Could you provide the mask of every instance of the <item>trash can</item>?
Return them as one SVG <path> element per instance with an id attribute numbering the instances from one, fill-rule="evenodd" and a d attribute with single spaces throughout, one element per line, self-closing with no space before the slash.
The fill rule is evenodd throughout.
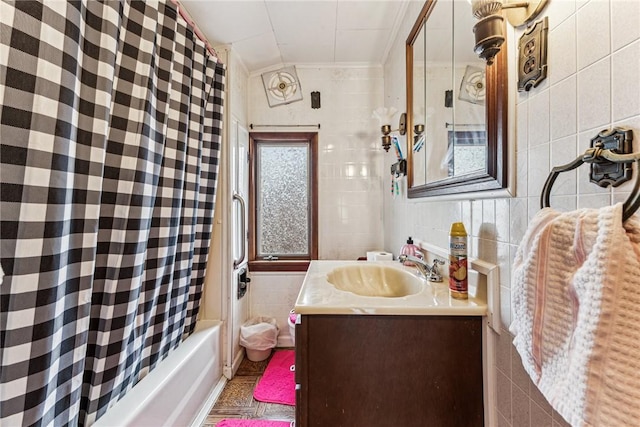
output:
<path id="1" fill-rule="evenodd" d="M 272 350 L 277 344 L 278 329 L 276 319 L 268 317 L 259 317 L 251 319 L 241 326 L 240 331 L 240 345 L 245 347 L 247 356 L 250 361 L 258 362 L 268 358 Z"/>

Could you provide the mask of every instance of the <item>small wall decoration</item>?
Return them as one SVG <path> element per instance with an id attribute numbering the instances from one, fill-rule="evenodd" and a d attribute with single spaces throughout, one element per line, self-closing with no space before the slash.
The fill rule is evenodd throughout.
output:
<path id="1" fill-rule="evenodd" d="M 312 92 L 311 93 L 311 105 L 312 109 L 318 109 L 321 107 L 321 103 L 320 92 L 318 91 L 314 91 Z"/>
<path id="2" fill-rule="evenodd" d="M 528 28 L 521 37 L 519 42 L 518 79 L 518 91 L 529 91 L 532 87 L 536 87 L 546 78 L 547 72 L 547 47 L 548 19 L 546 16 L 544 19 L 535 23 L 532 27 Z"/>

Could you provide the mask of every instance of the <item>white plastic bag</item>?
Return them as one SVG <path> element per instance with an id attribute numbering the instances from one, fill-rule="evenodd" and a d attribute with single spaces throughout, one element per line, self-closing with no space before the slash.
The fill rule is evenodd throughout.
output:
<path id="1" fill-rule="evenodd" d="M 274 348 L 277 344 L 278 329 L 276 319 L 268 317 L 258 317 L 249 320 L 242 325 L 240 329 L 240 344 L 246 348 L 254 350 L 266 350 Z"/>

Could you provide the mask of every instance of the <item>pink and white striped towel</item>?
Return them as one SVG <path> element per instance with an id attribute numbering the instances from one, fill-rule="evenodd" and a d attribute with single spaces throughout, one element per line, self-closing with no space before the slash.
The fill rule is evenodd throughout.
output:
<path id="1" fill-rule="evenodd" d="M 514 344 L 530 377 L 550 403 L 572 426 L 637 426 L 640 419 L 640 223 L 634 216 L 622 224 L 622 204 L 599 209 L 585 209 L 561 214 L 548 208 L 540 211 L 531 222 L 516 254 L 513 273 L 512 302 L 513 320 L 509 330 L 515 335 Z"/>

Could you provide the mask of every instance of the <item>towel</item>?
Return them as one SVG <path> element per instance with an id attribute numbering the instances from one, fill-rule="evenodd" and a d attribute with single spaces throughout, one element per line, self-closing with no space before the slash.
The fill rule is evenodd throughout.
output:
<path id="1" fill-rule="evenodd" d="M 622 224 L 622 203 L 600 209 L 585 209 L 561 214 L 548 208 L 542 210 L 533 218 L 517 251 L 514 262 L 512 294 L 512 322 L 510 330 L 514 336 L 514 345 L 521 357 L 524 368 L 554 409 L 573 426 L 624 426 L 639 425 L 640 416 L 640 223 L 634 216 Z"/>

